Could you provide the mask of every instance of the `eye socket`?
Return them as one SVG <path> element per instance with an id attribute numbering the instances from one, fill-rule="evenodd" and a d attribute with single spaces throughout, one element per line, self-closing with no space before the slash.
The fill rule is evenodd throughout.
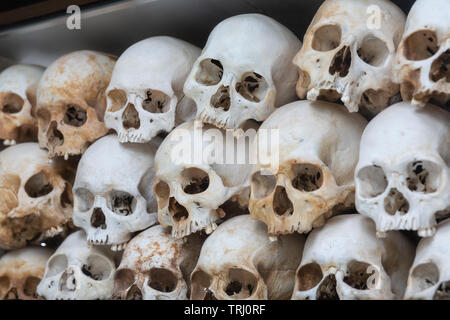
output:
<path id="1" fill-rule="evenodd" d="M 149 278 L 147 285 L 155 290 L 162 292 L 168 293 L 173 291 L 176 289 L 178 281 L 176 276 L 169 270 L 162 268 L 152 268 L 149 273 L 150 280 Z"/>
<path id="2" fill-rule="evenodd" d="M 196 81 L 201 84 L 208 86 L 217 85 L 221 81 L 223 74 L 223 66 L 219 60 L 211 59 L 206 59 L 201 61 L 199 65 L 199 69 L 196 75 Z"/>
<path id="3" fill-rule="evenodd" d="M 38 173 L 29 178 L 25 184 L 24 188 L 29 197 L 34 198 L 36 198 L 44 196 L 50 193 L 53 189 L 53 187 L 45 173 L 41 171 L 41 172 Z"/>
<path id="4" fill-rule="evenodd" d="M 115 279 L 114 284 L 114 292 L 119 292 L 124 291 L 131 287 L 135 282 L 135 272 L 129 269 L 121 269 L 116 271 L 114 278 Z"/>
<path id="5" fill-rule="evenodd" d="M 154 188 L 154 192 L 157 197 L 158 205 L 160 209 L 164 208 L 167 204 L 170 194 L 170 190 L 169 185 L 165 182 L 161 180 L 155 184 Z"/>
<path id="6" fill-rule="evenodd" d="M 169 111 L 170 107 L 170 97 L 161 91 L 148 89 L 146 92 L 146 99 L 143 100 L 142 104 L 142 108 L 147 111 L 151 113 L 165 113 Z"/>
<path id="7" fill-rule="evenodd" d="M 367 35 L 363 40 L 360 45 L 357 51 L 358 56 L 366 63 L 370 65 L 375 67 L 380 66 L 384 64 L 389 55 L 389 51 L 385 42 L 378 38 L 372 35 Z"/>
<path id="8" fill-rule="evenodd" d="M 257 199 L 261 199 L 267 197 L 275 190 L 276 184 L 276 177 L 273 175 L 265 175 L 261 174 L 261 170 L 253 174 L 251 178 L 251 188 L 252 196 Z"/>
<path id="9" fill-rule="evenodd" d="M 409 190 L 416 192 L 427 193 L 431 193 L 436 192 L 441 184 L 441 175 L 442 169 L 436 164 L 430 161 L 414 161 L 408 165 L 407 172 L 408 170 L 407 185 Z"/>
<path id="10" fill-rule="evenodd" d="M 211 277 L 205 272 L 201 270 L 197 270 L 192 274 L 191 279 L 192 288 L 191 291 L 191 299 L 194 300 L 217 300 L 209 289 L 211 282 Z"/>
<path id="11" fill-rule="evenodd" d="M 63 254 L 59 254 L 50 258 L 50 259 L 47 265 L 47 268 L 45 277 L 52 277 L 61 273 L 65 270 L 66 270 L 68 266 L 68 262 L 67 257 Z"/>
<path id="12" fill-rule="evenodd" d="M 75 204 L 79 211 L 84 212 L 85 212 L 92 208 L 92 207 L 94 203 L 94 195 L 87 189 L 83 188 L 79 188 L 75 190 Z"/>
<path id="13" fill-rule="evenodd" d="M 374 273 L 377 270 L 369 264 L 364 262 L 354 260 L 349 263 L 347 267 L 347 272 L 344 278 L 344 282 L 351 287 L 358 290 L 369 290 L 369 283 L 372 279 L 371 277 Z"/>
<path id="14" fill-rule="evenodd" d="M 435 55 L 435 53 L 439 50 L 439 46 L 437 36 L 435 32 L 430 30 L 419 30 L 412 34 L 405 40 L 404 45 L 404 54 L 407 60 L 418 61 L 427 59 Z"/>
<path id="15" fill-rule="evenodd" d="M 382 168 L 378 166 L 374 165 L 372 166 L 368 166 L 363 168 L 358 172 L 357 176 L 359 183 L 357 186 L 360 196 L 364 198 L 370 198 L 378 196 L 384 192 L 387 187 L 388 183 L 386 177 Z"/>
<path id="16" fill-rule="evenodd" d="M 3 298 L 6 294 L 10 288 L 11 284 L 11 283 L 10 279 L 6 276 L 2 276 L 1 278 L 0 276 L 0 298 Z"/>
<path id="17" fill-rule="evenodd" d="M 253 72 L 247 72 L 242 75 L 240 82 L 236 83 L 236 90 L 241 96 L 247 100 L 254 102 L 259 102 L 264 99 L 267 93 L 269 86 L 267 82 L 264 77 L 257 73 Z"/>
<path id="18" fill-rule="evenodd" d="M 66 111 L 64 115 L 63 122 L 71 126 L 78 127 L 79 127 L 83 126 L 87 120 L 87 115 L 86 110 L 85 110 L 81 107 L 79 105 L 73 104 L 69 104 L 67 105 L 66 106 Z"/>
<path id="19" fill-rule="evenodd" d="M 228 273 L 228 282 L 225 288 L 224 287 L 224 292 L 230 297 L 234 299 L 245 299 L 250 297 L 256 291 L 257 287 L 257 280 L 255 276 L 251 273 L 246 270 L 238 268 L 231 268 Z"/>
<path id="20" fill-rule="evenodd" d="M 340 45 L 341 41 L 341 30 L 340 26 L 336 25 L 326 25 L 317 29 L 314 34 L 312 43 L 312 47 L 314 50 L 323 52 L 330 51 L 336 49 Z"/>
<path id="21" fill-rule="evenodd" d="M 108 111 L 110 112 L 114 112 L 118 111 L 123 108 L 126 104 L 127 100 L 127 96 L 125 92 L 125 91 L 119 89 L 116 89 L 109 91 L 107 96 L 108 98 L 109 106 Z"/>
<path id="22" fill-rule="evenodd" d="M 20 96 L 14 93 L 8 93 L 5 97 L 3 101 L 3 104 L 1 109 L 3 113 L 13 114 L 18 113 L 23 109 L 24 101 Z"/>
<path id="23" fill-rule="evenodd" d="M 136 207 L 137 202 L 135 197 L 130 194 L 126 192 L 122 191 L 113 190 L 109 194 L 108 208 L 115 213 L 122 216 L 127 216 L 133 213 Z"/>
<path id="24" fill-rule="evenodd" d="M 306 192 L 311 192 L 320 189 L 323 183 L 323 174 L 322 169 L 318 166 L 311 164 L 295 164 L 293 167 L 294 178 L 292 180 L 292 185 L 295 189 Z"/>
<path id="25" fill-rule="evenodd" d="M 97 255 L 92 255 L 87 258 L 86 264 L 82 265 L 82 273 L 94 280 L 99 281 L 107 279 L 111 275 L 112 271 L 111 267 L 108 261 L 104 257 Z"/>
<path id="26" fill-rule="evenodd" d="M 313 262 L 303 266 L 298 270 L 296 280 L 297 278 L 298 291 L 307 291 L 317 286 L 323 278 L 323 274 L 321 268 L 318 264 Z"/>
<path id="27" fill-rule="evenodd" d="M 32 276 L 28 276 L 26 280 L 23 288 L 23 292 L 26 296 L 30 297 L 37 298 L 37 292 L 36 294 L 37 287 L 39 284 L 41 280 L 40 278 Z"/>
<path id="28" fill-rule="evenodd" d="M 433 262 L 421 264 L 415 267 L 411 274 L 410 280 L 412 285 L 416 290 L 421 291 L 432 287 L 438 283 L 440 276 L 439 269 Z"/>
<path id="29" fill-rule="evenodd" d="M 181 174 L 183 191 L 188 194 L 196 194 L 201 193 L 207 190 L 209 186 L 209 177 L 208 173 L 198 168 L 192 167 L 191 168 L 187 168 L 182 171 Z"/>

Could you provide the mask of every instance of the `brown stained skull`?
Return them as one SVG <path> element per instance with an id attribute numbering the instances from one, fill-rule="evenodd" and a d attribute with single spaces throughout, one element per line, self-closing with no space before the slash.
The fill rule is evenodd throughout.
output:
<path id="1" fill-rule="evenodd" d="M 106 106 L 105 90 L 109 83 L 116 58 L 106 54 L 90 51 L 76 51 L 60 58 L 51 64 L 45 72 L 39 84 L 37 102 L 37 112 L 39 132 L 39 142 L 41 147 L 49 150 L 49 157 L 76 155 L 82 154 L 90 144 L 108 132 L 103 122 L 103 118 Z"/>

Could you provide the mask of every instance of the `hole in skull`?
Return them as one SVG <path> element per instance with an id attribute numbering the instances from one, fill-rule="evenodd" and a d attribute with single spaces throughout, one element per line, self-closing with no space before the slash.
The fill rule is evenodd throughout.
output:
<path id="1" fill-rule="evenodd" d="M 316 293 L 316 300 L 340 300 L 336 289 L 336 280 L 335 275 L 331 274 L 324 279 L 320 285 Z"/>
<path id="2" fill-rule="evenodd" d="M 22 110 L 24 102 L 24 100 L 18 95 L 14 93 L 8 93 L 5 97 L 3 101 L 2 111 L 5 113 L 13 114 L 18 113 Z"/>
<path id="3" fill-rule="evenodd" d="M 64 141 L 64 137 L 62 133 L 57 129 L 57 125 L 56 121 L 52 121 L 48 129 L 47 134 L 47 138 L 49 145 L 55 148 L 55 147 L 63 145 Z"/>
<path id="4" fill-rule="evenodd" d="M 125 92 L 125 91 L 119 89 L 116 89 L 109 91 L 107 95 L 109 108 L 108 109 L 109 112 L 115 112 L 123 108 L 125 105 L 127 101 L 127 96 Z"/>
<path id="5" fill-rule="evenodd" d="M 445 78 L 445 80 L 448 84 L 450 81 L 450 49 L 448 49 L 437 58 L 432 64 L 430 71 L 430 79 L 435 82 L 437 82 L 440 80 Z"/>
<path id="6" fill-rule="evenodd" d="M 209 275 L 202 270 L 198 270 L 193 273 L 191 277 L 192 288 L 191 299 L 194 300 L 216 300 L 214 294 L 208 289 L 211 284 L 211 279 Z"/>
<path id="7" fill-rule="evenodd" d="M 355 289 L 360 290 L 368 290 L 368 283 L 370 276 L 374 273 L 369 273 L 370 269 L 375 270 L 371 265 L 364 262 L 356 261 L 351 261 L 347 267 L 347 272 L 345 277 L 343 281 L 348 285 Z"/>
<path id="8" fill-rule="evenodd" d="M 141 290 L 135 285 L 133 285 L 128 292 L 126 298 L 126 300 L 143 300 L 143 296 Z"/>
<path id="9" fill-rule="evenodd" d="M 121 292 L 126 290 L 132 286 L 134 284 L 135 280 L 135 275 L 133 271 L 129 269 L 121 269 L 116 271 L 114 278 L 114 292 Z"/>
<path id="10" fill-rule="evenodd" d="M 287 193 L 284 187 L 278 186 L 277 186 L 275 190 L 275 193 L 273 199 L 273 209 L 277 215 L 292 215 L 293 213 L 293 205 L 289 198 L 288 197 Z"/>
<path id="11" fill-rule="evenodd" d="M 37 298 L 36 290 L 41 280 L 42 279 L 33 276 L 29 276 L 26 280 L 23 288 L 23 292 L 26 296 L 30 297 Z"/>
<path id="12" fill-rule="evenodd" d="M 405 215 L 409 210 L 409 204 L 408 202 L 401 192 L 399 192 L 396 188 L 392 188 L 389 192 L 384 201 L 384 207 L 386 212 L 391 215 L 396 215 L 394 214 L 400 213 L 400 215 Z"/>
<path id="13" fill-rule="evenodd" d="M 62 254 L 58 254 L 50 258 L 46 272 L 45 277 L 52 277 L 61 273 L 66 269 L 68 265 L 68 261 L 66 256 Z"/>
<path id="14" fill-rule="evenodd" d="M 419 292 L 434 286 L 438 283 L 440 276 L 439 270 L 433 262 L 421 264 L 415 267 L 411 275 L 412 286 Z"/>
<path id="15" fill-rule="evenodd" d="M 210 105 L 215 108 L 220 108 L 224 110 L 224 111 L 228 111 L 231 105 L 230 91 L 229 86 L 224 86 L 222 85 L 211 98 Z"/>
<path id="16" fill-rule="evenodd" d="M 17 288 L 12 287 L 6 295 L 5 300 L 19 300 L 19 296 L 17 290 Z"/>
<path id="17" fill-rule="evenodd" d="M 199 65 L 199 69 L 196 75 L 196 81 L 203 85 L 210 86 L 218 84 L 222 78 L 223 74 L 223 67 L 219 60 L 212 59 L 206 59 L 201 61 Z"/>
<path id="18" fill-rule="evenodd" d="M 170 190 L 169 185 L 165 182 L 161 180 L 155 184 L 154 188 L 154 192 L 157 198 L 158 203 L 158 207 L 161 209 L 165 207 L 167 204 L 170 194 Z"/>
<path id="19" fill-rule="evenodd" d="M 87 258 L 86 263 L 82 266 L 81 271 L 82 269 L 83 274 L 93 279 L 93 280 L 100 281 L 108 278 L 112 271 L 110 265 L 107 260 L 103 257 L 98 255 L 92 255 Z"/>
<path id="20" fill-rule="evenodd" d="M 171 197 L 169 201 L 169 212 L 174 220 L 178 222 L 182 220 L 187 219 L 189 215 L 188 212 L 185 207 L 181 205 L 177 202 L 175 198 Z"/>
<path id="21" fill-rule="evenodd" d="M 408 188 L 412 191 L 426 193 L 431 193 L 436 192 L 440 185 L 441 169 L 438 165 L 430 161 L 414 161 L 408 165 L 408 176 L 406 179 Z"/>
<path id="22" fill-rule="evenodd" d="M 264 99 L 267 93 L 268 88 L 268 84 L 264 78 L 257 73 L 253 72 L 246 72 L 242 77 L 240 82 L 236 83 L 236 90 L 241 96 L 250 101 L 255 102 L 259 102 Z"/>
<path id="23" fill-rule="evenodd" d="M 329 73 L 332 75 L 338 74 L 342 78 L 347 76 L 348 75 L 352 60 L 350 47 L 346 46 L 345 46 L 340 50 L 339 50 L 333 58 L 332 62 L 329 68 Z"/>
<path id="24" fill-rule="evenodd" d="M 94 195 L 87 189 L 83 188 L 79 188 L 75 190 L 75 204 L 78 209 L 79 210 L 83 212 L 87 211 L 93 206 L 94 202 Z"/>
<path id="25" fill-rule="evenodd" d="M 433 297 L 433 300 L 450 300 L 450 281 L 446 281 L 441 283 L 435 293 Z"/>
<path id="26" fill-rule="evenodd" d="M 306 291 L 311 289 L 317 286 L 323 278 L 323 274 L 320 266 L 316 263 L 310 263 L 301 267 L 297 273 L 298 289 L 300 291 Z"/>
<path id="27" fill-rule="evenodd" d="M 318 189 L 322 186 L 323 180 L 323 174 L 321 168 L 317 166 L 310 164 L 295 164 L 293 167 L 293 171 L 295 175 L 292 181 L 293 187 L 301 191 L 310 192 L 314 191 Z"/>
<path id="28" fill-rule="evenodd" d="M 389 51 L 384 41 L 372 35 L 367 35 L 363 40 L 360 45 L 357 51 L 358 56 L 366 63 L 370 65 L 375 67 L 380 66 L 384 63 L 389 55 Z"/>
<path id="29" fill-rule="evenodd" d="M 102 210 L 103 209 L 96 207 L 98 208 L 94 208 L 91 218 L 91 223 L 92 227 L 97 228 L 106 229 L 107 226 L 106 225 L 105 216 Z"/>
<path id="30" fill-rule="evenodd" d="M 83 126 L 87 119 L 87 115 L 85 110 L 79 106 L 72 104 L 68 104 L 70 105 L 66 105 L 66 111 L 63 120 L 66 124 L 77 127 Z"/>
<path id="31" fill-rule="evenodd" d="M 340 45 L 341 41 L 341 28 L 337 25 L 326 25 L 321 27 L 315 31 L 312 43 L 312 48 L 317 51 L 323 51 L 321 52 L 329 51 L 335 49 Z"/>
<path id="32" fill-rule="evenodd" d="M 169 111 L 170 103 L 170 97 L 164 93 L 160 91 L 156 90 L 152 90 L 148 89 L 146 92 L 146 99 L 143 100 L 142 105 L 143 109 L 151 113 L 164 113 L 168 111 Z"/>
<path id="33" fill-rule="evenodd" d="M 381 167 L 375 165 L 371 166 L 365 167 L 358 171 L 357 177 L 359 185 L 358 186 L 358 190 L 361 196 L 365 198 L 369 198 L 378 196 L 384 192 L 387 186 L 387 180 L 383 170 Z"/>
<path id="34" fill-rule="evenodd" d="M 158 291 L 163 292 L 167 292 L 165 293 L 171 292 L 176 289 L 177 283 L 177 277 L 169 270 L 161 268 L 152 268 L 149 273 L 150 278 L 148 282 L 148 286 Z"/>
<path id="35" fill-rule="evenodd" d="M 138 130 L 140 126 L 140 122 L 139 115 L 135 108 L 133 104 L 129 103 L 124 111 L 122 115 L 122 123 L 124 128 L 127 129 L 133 128 Z"/>
<path id="36" fill-rule="evenodd" d="M 70 184 L 66 182 L 64 190 L 60 197 L 60 203 L 62 207 L 63 208 L 67 208 L 72 206 L 73 202 L 72 188 L 71 188 Z"/>
<path id="37" fill-rule="evenodd" d="M 59 287 L 60 291 L 75 291 L 76 289 L 77 284 L 77 280 L 75 276 L 75 273 L 73 269 L 69 269 L 71 270 L 65 270 L 59 281 Z"/>
<path id="38" fill-rule="evenodd" d="M 274 190 L 276 185 L 276 177 L 273 175 L 267 174 L 269 175 L 264 175 L 259 171 L 253 174 L 251 178 L 251 188 L 252 196 L 257 199 L 261 199 L 266 197 L 270 195 Z"/>
<path id="39" fill-rule="evenodd" d="M 36 198 L 44 196 L 50 193 L 53 189 L 53 185 L 49 182 L 47 177 L 45 173 L 41 171 L 41 172 L 38 173 L 29 178 L 24 187 L 25 190 L 29 197 Z"/>
<path id="40" fill-rule="evenodd" d="M 429 58 L 433 56 L 439 49 L 439 45 L 437 40 L 437 36 L 435 32 L 430 30 L 421 30 L 412 34 L 405 40 L 404 47 L 404 54 L 407 59 L 415 61 L 424 60 Z"/>
<path id="41" fill-rule="evenodd" d="M 226 287 L 224 291 L 230 297 L 234 299 L 242 299 L 249 298 L 256 289 L 257 284 L 257 280 L 255 276 L 251 273 L 242 269 L 234 268 L 229 270 L 228 277 L 228 282 Z"/>
<path id="42" fill-rule="evenodd" d="M 206 191 L 209 185 L 209 177 L 208 173 L 198 168 L 190 167 L 192 168 L 185 168 L 181 173 L 183 192 L 190 194 L 197 194 Z"/>
<path id="43" fill-rule="evenodd" d="M 6 294 L 10 288 L 11 284 L 10 280 L 7 276 L 3 276 L 1 277 L 0 278 L 0 299 L 2 299 Z"/>
<path id="44" fill-rule="evenodd" d="M 135 208 L 136 204 L 136 200 L 133 196 L 126 192 L 114 190 L 110 192 L 109 197 L 108 206 L 110 210 L 119 215 L 126 216 L 132 214 Z"/>

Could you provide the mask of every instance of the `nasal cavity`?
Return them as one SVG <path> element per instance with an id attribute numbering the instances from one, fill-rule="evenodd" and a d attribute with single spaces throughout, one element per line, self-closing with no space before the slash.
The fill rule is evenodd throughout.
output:
<path id="1" fill-rule="evenodd" d="M 60 279 L 59 286 L 60 291 L 75 291 L 76 289 L 77 283 L 75 275 L 75 272 L 72 270 L 65 270 L 63 274 Z"/>
<path id="2" fill-rule="evenodd" d="M 433 297 L 433 300 L 450 300 L 450 281 L 447 281 L 440 284 Z"/>
<path id="3" fill-rule="evenodd" d="M 332 76 L 336 74 L 340 77 L 345 77 L 348 75 L 352 60 L 350 47 L 346 46 L 345 46 L 340 50 L 339 50 L 333 58 L 332 62 L 329 68 L 329 72 Z"/>
<path id="4" fill-rule="evenodd" d="M 140 289 L 135 285 L 133 285 L 129 290 L 126 297 L 126 300 L 143 300 L 142 293 Z"/>
<path id="5" fill-rule="evenodd" d="M 450 81 L 450 49 L 448 49 L 437 58 L 432 64 L 430 72 L 430 79 L 435 82 L 437 82 L 442 79 L 444 79 L 448 84 Z"/>
<path id="6" fill-rule="evenodd" d="M 64 137 L 62 133 L 57 128 L 57 123 L 56 121 L 52 121 L 49 126 L 47 133 L 47 138 L 49 145 L 53 147 L 54 148 L 58 146 L 60 146 L 64 144 Z"/>
<path id="7" fill-rule="evenodd" d="M 106 223 L 105 216 L 101 208 L 95 208 L 91 217 L 91 226 L 95 228 L 106 229 Z"/>
<path id="8" fill-rule="evenodd" d="M 401 192 L 399 192 L 396 188 L 392 188 L 389 192 L 384 201 L 384 204 L 385 210 L 388 214 L 392 215 L 396 215 L 398 213 L 401 215 L 405 215 L 409 210 L 409 204 L 408 202 Z"/>
<path id="9" fill-rule="evenodd" d="M 186 208 L 177 202 L 175 198 L 171 197 L 169 201 L 169 212 L 173 219 L 177 222 L 184 220 L 188 218 L 189 214 Z"/>
<path id="10" fill-rule="evenodd" d="M 292 215 L 294 210 L 293 209 L 293 205 L 289 198 L 288 197 L 287 193 L 284 187 L 278 186 L 277 186 L 274 194 L 273 201 L 273 209 L 277 215 L 283 216 L 284 215 Z"/>
<path id="11" fill-rule="evenodd" d="M 211 101 L 210 102 L 213 107 L 223 109 L 224 111 L 228 111 L 231 105 L 230 91 L 229 86 L 223 86 L 222 84 L 222 86 L 218 88 L 217 92 L 211 97 Z"/>
<path id="12" fill-rule="evenodd" d="M 134 128 L 135 129 L 139 129 L 140 125 L 140 122 L 139 115 L 133 104 L 129 103 L 131 104 L 128 104 L 122 115 L 122 119 L 123 127 L 126 129 Z"/>
<path id="13" fill-rule="evenodd" d="M 80 127 L 85 124 L 85 123 L 87 119 L 87 114 L 85 110 L 79 106 L 74 104 L 70 104 L 66 106 L 66 111 L 63 119 L 64 123 L 68 124 L 68 125 L 76 127 Z"/>
<path id="14" fill-rule="evenodd" d="M 316 300 L 340 300 L 336 289 L 336 279 L 334 274 L 327 276 L 322 282 L 319 287 L 316 294 Z"/>

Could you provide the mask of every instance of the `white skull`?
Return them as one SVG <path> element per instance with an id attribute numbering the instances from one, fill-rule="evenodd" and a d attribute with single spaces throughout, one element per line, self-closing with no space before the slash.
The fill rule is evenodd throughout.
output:
<path id="1" fill-rule="evenodd" d="M 332 300 L 401 299 L 405 290 L 409 269 L 412 264 L 414 257 L 414 247 L 410 240 L 398 231 L 389 232 L 387 238 L 383 239 L 376 238 L 375 226 L 371 220 L 359 214 L 352 214 L 333 217 L 322 228 L 313 230 L 308 237 L 305 245 L 301 264 L 297 270 L 295 288 L 292 298 L 300 300 Z"/>
<path id="2" fill-rule="evenodd" d="M 191 300 L 209 300 L 213 299 L 226 300 L 240 299 L 277 300 L 288 299 L 293 293 L 295 270 L 300 262 L 304 244 L 304 238 L 298 234 L 282 236 L 274 240 L 270 240 L 266 226 L 259 221 L 252 219 L 248 214 L 232 218 L 221 224 L 213 234 L 207 238 L 202 248 L 198 262 L 191 276 Z"/>
<path id="3" fill-rule="evenodd" d="M 115 265 L 111 250 L 94 246 L 90 247 L 86 241 L 86 234 L 82 231 L 78 231 L 68 236 L 47 262 L 44 277 L 37 287 L 37 294 L 48 300 L 84 300 L 111 299 L 113 292 Z"/>
<path id="4" fill-rule="evenodd" d="M 236 129 L 244 125 L 247 120 L 252 119 L 258 121 L 264 121 L 277 107 L 295 100 L 295 85 L 298 75 L 291 61 L 300 48 L 302 44 L 291 31 L 274 20 L 266 16 L 258 14 L 245 14 L 229 18 L 218 24 L 210 34 L 206 45 L 186 81 L 184 89 L 185 94 L 195 100 L 197 107 L 197 119 L 223 128 Z"/>
<path id="5" fill-rule="evenodd" d="M 115 276 L 115 289 L 114 296 L 119 299 L 136 300 L 187 300 L 190 288 L 190 275 L 196 264 L 200 251 L 202 243 L 201 239 L 196 235 L 192 235 L 183 239 L 173 239 L 168 232 L 164 230 L 162 226 L 158 225 L 147 229 L 131 240 L 124 251 L 120 265 L 117 270 Z"/>
<path id="6" fill-rule="evenodd" d="M 449 245 L 450 241 L 450 219 L 440 223 L 437 227 L 436 234 L 432 237 L 422 239 L 417 248 L 415 261 L 410 271 L 407 288 L 405 295 L 405 299 L 436 300 L 450 300 L 450 249 Z"/>
<path id="7" fill-rule="evenodd" d="M 417 230 L 421 237 L 431 236 L 435 233 L 436 216 L 444 215 L 450 209 L 450 171 L 448 167 L 450 156 L 450 114 L 442 109 L 432 105 L 419 109 L 406 102 L 402 102 L 390 107 L 382 112 L 369 123 L 364 132 L 361 141 L 359 162 L 355 171 L 356 193 L 356 207 L 360 213 L 374 220 L 377 228 L 378 236 L 383 236 L 386 231 L 393 230 Z"/>
<path id="8" fill-rule="evenodd" d="M 323 101 L 298 101 L 277 109 L 263 124 L 258 131 L 257 140 L 254 145 L 259 147 L 265 130 L 279 130 L 279 149 L 270 150 L 267 159 L 278 157 L 278 168 L 270 168 L 260 161 L 253 169 L 251 180 L 250 215 L 268 225 L 270 236 L 295 232 L 304 233 L 324 224 L 326 219 L 338 212 L 354 206 L 354 169 L 358 160 L 360 138 L 367 122 L 360 114 L 350 114 L 343 106 Z M 254 159 L 262 159 L 255 153 L 261 151 L 254 148 Z"/>
<path id="9" fill-rule="evenodd" d="M 399 92 L 399 86 L 395 81 L 393 70 L 396 49 L 400 41 L 405 22 L 405 15 L 395 4 L 385 0 L 327 0 L 320 7 L 306 33 L 303 47 L 294 59 L 294 63 L 299 67 L 299 80 L 297 86 L 297 94 L 302 99 L 314 100 L 321 99 L 335 102 L 340 99 L 350 112 L 360 111 L 369 117 L 376 114 L 391 104 Z"/>
<path id="10" fill-rule="evenodd" d="M 26 248 L 20 249 L 8 252 L 0 258 L 0 300 L 7 299 L 33 300 L 38 299 L 36 289 L 44 274 L 45 266 L 46 262 L 53 252 L 49 249 L 37 247 L 28 247 Z"/>
<path id="11" fill-rule="evenodd" d="M 396 72 L 401 86 L 401 92 L 403 99 L 408 101 L 412 100 L 413 104 L 423 106 L 429 101 L 433 103 L 439 103 L 449 109 L 450 105 L 450 11 L 450 2 L 447 0 L 416 0 L 408 16 L 402 41 L 397 52 Z"/>
<path id="12" fill-rule="evenodd" d="M 117 132 L 120 142 L 136 142 L 141 143 L 149 141 L 161 132 L 170 132 L 176 124 L 193 119 L 195 112 L 195 105 L 194 101 L 184 96 L 183 91 L 184 82 L 191 69 L 194 62 L 200 54 L 200 49 L 184 41 L 169 37 L 164 36 L 145 39 L 129 47 L 119 58 L 115 66 L 110 85 L 107 90 L 107 110 L 105 114 L 105 123 L 108 128 L 112 128 Z"/>
<path id="13" fill-rule="evenodd" d="M 72 184 L 74 179 L 76 165 L 71 161 L 62 161 L 62 159 L 48 159 L 47 152 L 39 148 L 38 143 L 22 143 L 7 148 L 0 152 L 0 248 L 11 249 L 23 247 L 32 242 L 39 242 L 62 232 L 71 219 L 72 213 Z"/>
<path id="14" fill-rule="evenodd" d="M 38 83 L 45 69 L 39 66 L 19 64 L 11 66 L 0 73 L 0 139 L 5 139 L 4 144 L 15 144 L 16 142 L 37 141 L 37 121 L 35 120 L 36 94 Z"/>
<path id="15" fill-rule="evenodd" d="M 103 245 L 113 245 L 112 250 L 122 250 L 127 242 L 131 239 L 133 233 L 147 228 L 157 222 L 156 209 L 156 201 L 153 194 L 154 158 L 156 151 L 156 139 L 154 144 L 120 144 L 116 135 L 109 135 L 100 139 L 90 146 L 80 160 L 73 190 L 74 196 L 74 209 L 73 220 L 75 225 L 85 230 L 87 234 L 87 241 L 92 244 Z"/>
<path id="16" fill-rule="evenodd" d="M 238 208 L 246 208 L 248 204 L 249 188 L 249 178 L 251 167 L 248 163 L 249 140 L 242 135 L 240 139 L 235 139 L 232 134 L 226 134 L 224 130 L 208 125 L 203 126 L 201 122 L 195 121 L 182 124 L 172 131 L 165 139 L 158 150 L 155 157 L 155 168 L 156 174 L 154 191 L 158 202 L 158 220 L 165 227 L 172 227 L 172 236 L 179 238 L 201 230 L 211 233 L 217 227 L 216 222 L 227 214 L 235 214 Z M 236 161 L 229 165 L 220 157 L 232 148 L 227 144 L 231 142 L 241 150 L 240 156 L 245 156 L 244 164 L 240 164 Z M 218 153 L 220 159 L 216 161 Z"/>
<path id="17" fill-rule="evenodd" d="M 103 118 L 106 106 L 106 99 L 105 92 L 110 80 L 116 57 L 97 52 L 84 50 L 85 51 L 76 51 L 61 57 L 52 63 L 45 71 L 39 83 L 37 98 L 38 138 L 41 147 L 48 149 L 49 157 L 76 155 L 82 154 L 89 145 L 97 139 L 105 135 L 108 131 L 103 122 Z"/>

